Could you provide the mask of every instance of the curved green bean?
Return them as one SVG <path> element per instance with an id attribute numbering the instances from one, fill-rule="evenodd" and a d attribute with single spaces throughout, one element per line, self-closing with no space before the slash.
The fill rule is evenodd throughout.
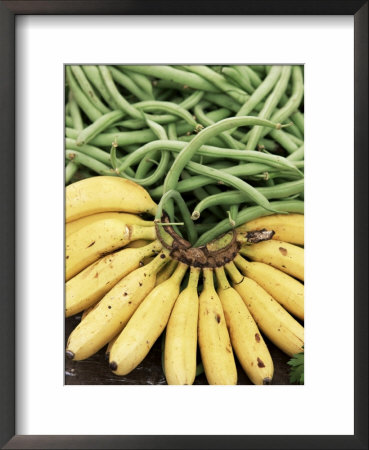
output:
<path id="1" fill-rule="evenodd" d="M 79 85 L 84 93 L 94 106 L 103 114 L 107 114 L 110 110 L 98 97 L 82 69 L 80 66 L 72 65 L 70 67 Z"/>
<path id="2" fill-rule="evenodd" d="M 227 205 L 244 203 L 252 200 L 252 198 L 241 192 L 237 191 L 228 191 L 209 196 L 197 204 L 192 214 L 192 219 L 196 220 L 199 218 L 202 211 L 215 205 L 219 205 L 223 204 Z M 303 192 L 304 188 L 304 180 L 297 180 L 276 185 L 269 187 L 260 187 L 255 189 L 269 199 L 276 199 L 285 198 Z"/>
<path id="3" fill-rule="evenodd" d="M 76 101 L 79 106 L 90 120 L 94 121 L 103 115 L 91 102 L 83 92 L 80 88 L 77 82 L 74 77 L 70 66 L 65 66 L 66 79 Z"/>
<path id="4" fill-rule="evenodd" d="M 79 134 L 76 140 L 77 145 L 82 145 L 86 144 L 103 131 L 108 128 L 122 118 L 124 114 L 122 111 L 118 110 L 119 111 L 112 111 L 100 117 L 90 125 L 82 130 Z"/>
<path id="5" fill-rule="evenodd" d="M 214 239 L 223 233 L 229 232 L 232 228 L 228 219 L 224 219 L 224 220 L 213 227 L 213 228 L 206 232 L 196 241 L 195 246 L 201 246 L 206 244 Z M 246 207 L 239 212 L 235 222 L 236 227 L 241 225 L 256 218 L 272 214 L 271 212 L 266 211 L 263 207 L 257 206 L 250 207 Z M 272 208 L 276 211 L 292 213 L 304 213 L 304 202 L 297 200 L 289 200 L 287 201 L 279 201 L 271 202 Z"/>
<path id="6" fill-rule="evenodd" d="M 278 104 L 282 96 L 286 90 L 287 86 L 291 73 L 291 66 L 283 66 L 280 77 L 274 88 L 272 92 L 265 102 L 264 106 L 257 117 L 264 119 L 269 119 L 273 111 Z M 254 150 L 262 136 L 263 127 L 258 126 L 254 126 L 249 135 L 247 140 L 247 144 L 246 148 L 250 150 Z"/>
<path id="7" fill-rule="evenodd" d="M 219 92 L 219 89 L 217 88 L 211 83 L 196 74 L 181 70 L 168 66 L 132 65 L 127 66 L 122 66 L 127 70 L 129 70 L 143 74 L 166 80 L 171 81 L 188 86 L 195 89 L 207 91 L 212 92 Z"/>

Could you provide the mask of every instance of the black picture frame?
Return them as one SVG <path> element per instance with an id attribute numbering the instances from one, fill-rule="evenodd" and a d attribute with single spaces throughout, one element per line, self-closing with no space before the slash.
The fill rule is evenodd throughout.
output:
<path id="1" fill-rule="evenodd" d="M 71 1 L 55 0 L 32 1 L 13 0 L 0 2 L 0 145 L 1 153 L 0 176 L 0 235 L 1 243 L 0 276 L 2 298 L 0 304 L 0 445 L 7 449 L 73 449 L 93 449 L 97 448 L 122 449 L 151 449 L 155 448 L 172 449 L 242 449 L 368 449 L 368 231 L 368 14 L 368 0 L 229 0 L 225 2 L 220 0 L 188 0 L 184 1 L 158 0 L 154 1 L 138 0 L 75 0 Z M 355 359 L 354 376 L 355 426 L 354 435 L 335 436 L 331 435 L 317 436 L 310 435 L 262 436 L 247 435 L 227 436 L 136 436 L 132 435 L 110 436 L 97 436 L 15 435 L 16 396 L 15 387 L 16 372 L 15 361 L 15 303 L 16 285 L 22 281 L 15 278 L 16 226 L 16 194 L 15 171 L 16 166 L 15 143 L 15 17 L 22 14 L 67 14 L 102 15 L 106 14 L 139 15 L 183 15 L 229 15 L 350 15 L 354 16 L 355 68 L 354 110 L 355 118 L 355 153 L 354 157 L 355 171 L 354 279 Z M 339 407 L 339 391 L 336 400 Z"/>

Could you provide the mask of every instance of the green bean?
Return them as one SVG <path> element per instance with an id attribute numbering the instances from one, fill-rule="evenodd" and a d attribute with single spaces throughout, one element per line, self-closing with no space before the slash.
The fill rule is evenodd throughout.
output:
<path id="1" fill-rule="evenodd" d="M 72 65 L 70 67 L 72 71 L 74 76 L 79 84 L 79 85 L 84 93 L 91 102 L 102 114 L 107 114 L 110 110 L 101 101 L 96 94 L 92 86 L 88 80 L 85 74 L 80 66 Z"/>
<path id="2" fill-rule="evenodd" d="M 167 89 L 179 91 L 182 93 L 188 92 L 192 92 L 194 90 L 188 86 L 189 85 L 179 83 L 174 81 L 162 79 L 157 79 L 159 80 L 154 80 L 152 83 L 155 89 L 156 88 L 163 89 Z M 194 91 L 197 92 L 199 91 Z"/>
<path id="3" fill-rule="evenodd" d="M 257 88 L 245 103 L 241 107 L 237 112 L 236 116 L 246 116 L 253 111 L 258 104 L 266 97 L 273 88 L 277 82 L 281 74 L 282 70 L 282 66 L 273 66 L 269 74 Z"/>
<path id="4" fill-rule="evenodd" d="M 152 84 L 148 77 L 144 75 L 139 73 L 126 70 L 124 66 L 118 66 L 118 67 L 122 72 L 128 76 L 145 92 L 149 95 L 150 95 L 150 98 L 154 98 L 153 93 Z"/>
<path id="5" fill-rule="evenodd" d="M 214 121 L 208 118 L 208 117 L 204 112 L 201 103 L 199 103 L 199 104 L 195 106 L 194 111 L 196 117 L 201 124 L 202 125 L 206 127 L 211 125 L 214 124 Z M 219 137 L 225 144 L 227 146 L 230 148 L 235 149 L 244 149 L 245 147 L 244 143 L 239 142 L 232 137 L 233 136 L 228 135 L 225 133 L 220 133 Z"/>
<path id="6" fill-rule="evenodd" d="M 223 233 L 230 231 L 232 227 L 228 219 L 225 219 L 206 232 L 196 241 L 195 246 L 201 246 L 211 241 Z M 240 211 L 235 222 L 236 227 L 259 217 L 272 214 L 272 213 L 259 206 L 253 206 L 251 207 L 247 207 Z M 304 202 L 296 200 L 289 200 L 287 201 L 281 201 L 271 202 L 272 208 L 276 211 L 295 213 L 304 213 Z"/>
<path id="7" fill-rule="evenodd" d="M 237 65 L 235 66 L 231 66 L 233 69 L 237 71 L 241 79 L 245 81 L 242 82 L 245 83 L 245 88 L 246 86 L 248 87 L 247 91 L 250 95 L 251 94 L 255 91 L 254 83 L 252 83 L 251 78 L 248 71 L 246 67 L 241 65 Z M 260 81 L 259 85 L 261 83 L 261 79 Z"/>
<path id="8" fill-rule="evenodd" d="M 246 161 L 266 164 L 270 167 L 273 167 L 281 169 L 288 169 L 297 172 L 295 165 L 291 163 L 285 158 L 278 156 L 250 150 L 236 150 L 228 149 L 224 153 L 224 149 L 200 144 L 201 146 L 196 146 L 196 155 L 201 155 L 216 158 L 234 159 L 240 161 Z M 159 149 L 166 150 L 179 153 L 188 147 L 199 134 L 188 144 L 180 141 L 158 140 L 148 143 L 128 156 L 124 163 L 119 167 L 119 171 L 124 171 L 126 168 L 135 164 L 139 161 L 147 154 Z M 210 128 L 205 128 L 203 132 Z"/>
<path id="9" fill-rule="evenodd" d="M 299 161 L 303 159 L 304 157 L 304 145 L 303 145 L 300 147 L 295 151 L 289 155 L 286 159 L 287 159 L 290 161 Z"/>
<path id="10" fill-rule="evenodd" d="M 66 149 L 66 155 L 67 159 L 71 160 L 76 163 L 80 164 L 101 175 L 113 175 L 112 169 L 99 161 L 91 157 L 80 152 L 81 151 L 70 150 Z"/>
<path id="11" fill-rule="evenodd" d="M 238 112 L 240 108 L 240 103 L 234 100 L 228 96 L 224 94 L 217 94 L 206 92 L 204 95 L 204 99 L 205 99 L 221 107 L 231 111 L 234 112 Z"/>
<path id="12" fill-rule="evenodd" d="M 288 120 L 283 121 L 283 124 L 288 124 L 288 132 L 298 139 L 303 140 L 303 135 L 295 124 L 292 119 L 292 116 L 290 116 Z"/>
<path id="13" fill-rule="evenodd" d="M 66 166 L 65 169 L 65 184 L 69 184 L 70 181 L 78 169 L 78 165 L 73 162 L 74 161 L 69 161 Z"/>
<path id="14" fill-rule="evenodd" d="M 295 124 L 298 128 L 303 136 L 304 134 L 304 114 L 299 111 L 296 111 L 291 117 Z"/>
<path id="15" fill-rule="evenodd" d="M 143 74 L 152 76 L 158 78 L 176 82 L 190 87 L 198 90 L 202 90 L 212 92 L 219 92 L 219 90 L 211 83 L 196 74 L 176 69 L 172 67 L 168 66 L 148 66 L 130 65 L 128 66 L 124 66 L 125 69 Z"/>
<path id="16" fill-rule="evenodd" d="M 280 77 L 272 92 L 265 102 L 263 109 L 259 113 L 258 117 L 262 119 L 269 119 L 273 111 L 279 103 L 280 99 L 285 91 L 291 74 L 291 66 L 283 66 Z M 262 137 L 263 127 L 258 126 L 254 126 L 247 140 L 247 149 L 254 150 L 256 147 L 260 138 Z"/>
<path id="17" fill-rule="evenodd" d="M 174 104 L 170 102 L 166 102 L 158 101 L 152 100 L 154 101 L 148 101 L 136 103 L 135 106 L 138 110 L 149 111 L 162 110 L 169 113 L 181 118 L 191 125 L 196 129 L 198 125 L 194 119 L 188 111 L 180 106 Z"/>
<path id="18" fill-rule="evenodd" d="M 110 154 L 105 151 L 93 146 L 89 145 L 78 145 L 76 141 L 67 137 L 65 140 L 65 148 L 69 150 L 78 151 L 87 155 L 103 163 L 110 165 Z"/>
<path id="19" fill-rule="evenodd" d="M 248 78 L 242 76 L 240 72 L 235 68 L 237 67 L 222 67 L 222 72 L 247 93 L 251 95 L 254 91 L 254 89 L 251 84 Z"/>
<path id="20" fill-rule="evenodd" d="M 292 134 L 290 134 L 287 130 L 286 128 L 285 134 L 287 134 L 291 141 L 293 141 L 297 146 L 301 146 L 303 144 L 303 140 L 297 137 Z"/>
<path id="21" fill-rule="evenodd" d="M 183 220 L 185 224 L 189 242 L 192 244 L 196 241 L 197 237 L 197 232 L 193 224 L 190 213 L 185 202 L 179 192 L 174 190 L 170 190 L 163 195 L 158 205 L 157 212 L 155 216 L 155 221 L 160 221 L 162 215 L 164 204 L 170 199 L 175 199 L 182 215 Z"/>
<path id="22" fill-rule="evenodd" d="M 197 74 L 207 80 L 229 96 L 241 104 L 245 102 L 249 97 L 243 90 L 232 84 L 227 82 L 223 75 L 220 74 L 208 67 L 203 65 L 194 65 L 192 66 L 185 66 L 188 70 L 192 72 Z"/>
<path id="23" fill-rule="evenodd" d="M 290 138 L 290 135 L 283 130 L 273 130 L 270 134 L 270 136 L 284 148 L 288 153 L 292 153 L 298 149 L 298 145 Z"/>
<path id="24" fill-rule="evenodd" d="M 65 66 L 66 75 L 66 79 L 76 101 L 79 106 L 90 120 L 93 121 L 97 120 L 98 118 L 102 116 L 101 112 L 95 107 L 79 87 L 77 82 L 74 77 L 72 72 L 70 66 Z"/>
<path id="25" fill-rule="evenodd" d="M 192 191 L 194 195 L 200 202 L 207 197 L 208 197 L 208 194 L 204 188 L 200 187 L 198 188 L 192 190 L 194 191 Z M 214 215 L 215 216 L 222 219 L 224 216 L 221 209 L 218 208 L 217 205 L 211 205 L 211 207 L 209 208 Z M 184 170 L 181 175 L 184 180 L 187 179 L 191 179 L 191 175 L 186 171 Z"/>
<path id="26" fill-rule="evenodd" d="M 167 172 L 168 162 L 169 164 L 170 155 L 168 151 L 163 151 L 159 162 L 154 172 L 148 176 L 144 178 L 140 178 L 138 170 L 133 174 L 134 176 L 124 173 L 124 178 L 127 178 L 142 186 L 147 187 L 152 185 L 156 183 L 164 178 Z"/>
<path id="27" fill-rule="evenodd" d="M 196 220 L 199 218 L 202 211 L 214 205 L 228 204 L 238 204 L 252 201 L 252 198 L 241 192 L 237 191 L 229 191 L 209 196 L 197 204 L 192 214 L 192 219 Z M 288 197 L 303 192 L 304 188 L 304 180 L 298 180 L 296 181 L 288 182 L 269 187 L 260 187 L 256 189 L 269 199 L 279 199 Z"/>
<path id="28" fill-rule="evenodd" d="M 204 129 L 189 143 L 186 146 L 177 156 L 166 177 L 164 184 L 164 191 L 166 191 L 175 188 L 181 172 L 186 165 L 192 158 L 193 156 L 210 137 L 215 136 L 224 131 L 241 126 L 261 125 L 278 129 L 282 126 L 279 124 L 275 124 L 269 121 L 251 117 L 240 117 L 238 118 L 233 118 L 225 119 Z M 263 201 L 260 197 L 258 201 Z M 263 204 L 268 204 L 264 200 Z"/>
<path id="29" fill-rule="evenodd" d="M 73 120 L 71 116 L 65 116 L 65 125 L 68 127 L 72 127 L 73 129 L 74 125 Z"/>
<path id="30" fill-rule="evenodd" d="M 252 198 L 254 202 L 268 210 L 272 210 L 269 202 L 264 195 L 259 192 L 251 185 L 245 181 L 229 173 L 224 170 L 219 170 L 196 163 L 192 161 L 188 161 L 186 166 L 188 170 L 197 174 L 204 175 L 215 180 L 219 183 L 219 181 L 240 191 L 248 195 Z M 164 192 L 166 188 L 164 181 Z"/>
<path id="31" fill-rule="evenodd" d="M 143 113 L 139 111 L 130 104 L 119 92 L 114 82 L 111 72 L 107 66 L 101 65 L 99 69 L 106 86 L 111 95 L 113 96 L 115 101 L 121 110 L 131 117 L 137 119 L 141 119 L 144 117 Z"/>
<path id="32" fill-rule="evenodd" d="M 297 110 L 300 104 L 303 97 L 303 81 L 302 72 L 299 66 L 294 66 L 292 69 L 292 84 L 293 88 L 292 93 L 288 100 L 282 108 L 277 111 L 272 115 L 271 120 L 277 122 L 282 122 L 288 118 L 293 113 Z"/>
<path id="33" fill-rule="evenodd" d="M 256 163 L 250 163 L 246 164 L 223 168 L 223 171 L 236 176 L 241 177 L 247 177 L 258 174 L 268 172 L 266 171 L 272 172 L 277 169 L 271 169 L 268 165 Z M 195 188 L 205 186 L 210 183 L 214 183 L 213 179 L 207 176 L 200 175 L 198 176 L 194 176 L 188 180 L 183 180 L 178 182 L 177 189 L 180 193 L 191 191 Z M 150 195 L 156 198 L 162 196 L 164 191 L 164 186 L 160 186 L 150 191 Z"/>
<path id="34" fill-rule="evenodd" d="M 172 140 L 176 140 L 178 139 L 177 134 L 176 128 L 175 124 L 172 123 L 168 125 L 167 134 L 169 139 Z"/>
<path id="35" fill-rule="evenodd" d="M 95 121 L 90 125 L 81 131 L 78 136 L 76 141 L 77 145 L 82 145 L 86 144 L 103 131 L 113 125 L 117 120 L 121 119 L 124 114 L 122 111 L 118 110 L 119 111 L 112 111 L 102 116 Z"/>
<path id="36" fill-rule="evenodd" d="M 150 95 L 143 91 L 138 87 L 130 77 L 114 67 L 115 66 L 109 66 L 109 69 L 114 80 L 116 82 L 122 86 L 136 97 L 142 101 L 154 99 L 153 95 Z"/>
<path id="37" fill-rule="evenodd" d="M 69 97 L 70 111 L 72 122 L 72 128 L 79 130 L 81 130 L 84 128 L 81 113 L 77 103 L 74 98 L 72 93 L 71 91 Z"/>
<path id="38" fill-rule="evenodd" d="M 243 66 L 245 67 L 245 71 L 248 75 L 250 79 L 252 85 L 256 88 L 262 83 L 262 80 L 259 75 L 255 69 L 256 66 Z"/>
<path id="39" fill-rule="evenodd" d="M 118 106 L 114 100 L 114 99 L 110 93 L 107 89 L 101 76 L 101 74 L 97 66 L 91 65 L 83 65 L 82 68 L 86 76 L 98 91 L 105 101 L 110 108 L 110 109 L 114 110 L 118 109 Z"/>
<path id="40" fill-rule="evenodd" d="M 143 158 L 140 163 L 136 171 L 136 176 L 139 178 L 145 177 L 149 170 L 152 166 L 152 162 L 148 159 L 156 160 L 159 151 L 155 150 L 150 153 L 148 158 Z M 147 123 L 150 128 L 154 133 L 159 140 L 167 140 L 168 138 L 165 129 L 160 125 L 146 118 Z"/>

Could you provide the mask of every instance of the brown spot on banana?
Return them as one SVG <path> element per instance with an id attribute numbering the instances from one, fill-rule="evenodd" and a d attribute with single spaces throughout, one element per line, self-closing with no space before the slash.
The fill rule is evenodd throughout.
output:
<path id="1" fill-rule="evenodd" d="M 288 252 L 286 251 L 288 250 L 282 247 L 279 247 L 279 249 L 280 253 L 284 256 L 286 256 Z"/>
<path id="2" fill-rule="evenodd" d="M 265 367 L 265 365 L 262 360 L 258 357 L 257 359 L 258 367 L 261 368 Z"/>

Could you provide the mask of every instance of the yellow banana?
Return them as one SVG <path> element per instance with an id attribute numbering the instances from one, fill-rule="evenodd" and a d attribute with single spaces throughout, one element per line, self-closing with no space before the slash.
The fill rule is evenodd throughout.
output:
<path id="1" fill-rule="evenodd" d="M 155 227 L 143 227 L 139 225 L 126 225 L 123 218 L 121 218 L 119 214 L 113 218 L 102 219 L 88 225 L 73 233 L 66 238 L 66 264 L 65 268 L 66 276 L 66 281 L 97 260 L 105 254 L 123 247 L 128 243 L 137 239 L 146 239 L 155 240 L 156 236 Z"/>
<path id="2" fill-rule="evenodd" d="M 180 262 L 174 274 L 168 280 L 157 286 L 151 291 L 137 309 L 134 314 L 113 345 L 110 352 L 110 367 L 113 372 L 118 375 L 126 375 L 136 368 L 149 352 L 151 348 L 166 326 L 172 309 L 175 302 L 179 295 L 180 285 L 188 266 Z"/>
<path id="3" fill-rule="evenodd" d="M 88 358 L 99 350 L 118 334 L 124 327 L 140 303 L 154 287 L 157 272 L 168 260 L 168 251 L 163 249 L 149 265 L 137 269 L 129 274 L 117 283 L 100 301 L 97 305 L 73 331 L 68 340 L 66 354 L 68 358 L 76 360 L 82 360 Z"/>
<path id="4" fill-rule="evenodd" d="M 273 239 L 300 245 L 304 245 L 304 214 L 292 214 L 275 214 L 258 218 L 244 224 L 238 227 L 236 231 L 245 232 L 264 229 L 271 230 L 275 232 Z"/>
<path id="5" fill-rule="evenodd" d="M 252 260 L 265 263 L 271 265 L 276 268 L 303 281 L 304 279 L 304 249 L 294 245 L 285 242 L 269 240 L 270 241 L 265 241 L 254 244 L 242 246 L 240 253 L 245 256 L 246 256 Z"/>
<path id="6" fill-rule="evenodd" d="M 222 307 L 221 302 L 214 288 L 213 279 L 213 273 L 212 269 L 207 268 L 203 269 L 204 281 L 204 286 L 199 299 L 198 337 L 201 357 L 208 383 L 212 385 L 233 385 L 237 384 L 237 372 L 231 344 Z"/>
<path id="7" fill-rule="evenodd" d="M 94 223 L 103 219 L 115 218 L 119 215 L 120 219 L 127 225 L 154 226 L 154 223 L 151 221 L 146 221 L 142 219 L 138 216 L 133 214 L 118 212 L 108 212 L 104 213 L 99 213 L 88 216 L 66 223 L 65 232 L 65 236 L 67 237 L 76 231 L 77 231 L 89 224 Z"/>
<path id="8" fill-rule="evenodd" d="M 121 279 L 129 273 L 138 268 L 145 257 L 158 253 L 162 247 L 159 241 L 154 242 L 142 248 L 125 248 L 117 252 L 108 255 L 100 259 L 66 282 L 66 294 L 65 311 L 66 317 L 72 316 L 94 304 L 98 301 Z"/>
<path id="9" fill-rule="evenodd" d="M 258 283 L 265 290 L 288 311 L 298 318 L 302 320 L 304 319 L 304 285 L 294 278 L 279 270 L 267 264 L 256 262 L 251 262 L 247 261 L 239 255 L 237 255 L 234 262 L 244 275 Z"/>
<path id="10" fill-rule="evenodd" d="M 256 324 L 241 297 L 235 289 L 231 287 L 226 277 L 223 267 L 216 269 L 216 273 L 218 282 L 218 294 L 221 301 L 232 345 L 239 361 L 250 380 L 256 385 L 270 384 L 273 377 L 274 368 L 272 358 Z"/>
<path id="11" fill-rule="evenodd" d="M 81 321 L 84 320 L 85 317 L 94 309 L 95 305 L 93 305 L 84 310 L 81 316 Z"/>
<path id="12" fill-rule="evenodd" d="M 156 281 L 156 286 L 162 283 L 168 279 L 170 278 L 178 264 L 178 261 L 173 259 L 172 261 L 171 261 L 165 266 L 161 269 L 157 276 Z"/>
<path id="13" fill-rule="evenodd" d="M 166 331 L 165 341 L 164 360 L 165 374 L 168 385 L 192 385 L 196 375 L 197 328 L 198 320 L 198 298 L 197 287 L 200 270 L 199 268 L 191 267 L 190 277 L 187 287 L 180 293 L 171 313 Z"/>
<path id="14" fill-rule="evenodd" d="M 139 240 L 133 241 L 126 245 L 126 248 L 139 248 L 143 247 L 151 242 L 150 240 L 140 239 Z"/>
<path id="15" fill-rule="evenodd" d="M 119 332 L 118 335 L 117 335 L 109 342 L 105 352 L 105 359 L 109 360 L 109 356 L 110 356 L 111 349 L 113 345 L 117 339 L 119 335 Z"/>
<path id="16" fill-rule="evenodd" d="M 240 295 L 257 324 L 259 328 L 272 342 L 284 352 L 290 356 L 303 351 L 304 339 L 304 328 L 276 301 L 261 287 L 254 281 L 240 274 L 233 262 L 225 266 L 233 282 L 233 286 Z"/>
<path id="17" fill-rule="evenodd" d="M 66 188 L 66 223 L 82 217 L 101 212 L 114 211 L 120 211 L 137 214 L 143 213 L 156 214 L 157 206 L 145 189 L 139 185 L 129 180 L 120 177 L 108 176 L 96 176 L 79 181 L 69 185 Z"/>

